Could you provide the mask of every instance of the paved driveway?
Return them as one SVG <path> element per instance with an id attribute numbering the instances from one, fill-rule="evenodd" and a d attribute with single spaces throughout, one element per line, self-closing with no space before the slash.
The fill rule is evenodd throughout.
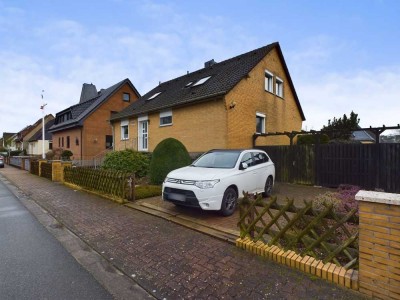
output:
<path id="1" fill-rule="evenodd" d="M 96 251 L 158 299 L 330 299 L 356 299 L 363 298 L 358 294 L 328 282 L 261 258 L 222 241 L 194 231 L 160 218 L 155 217 L 85 192 L 75 191 L 67 187 L 14 168 L 6 167 L 1 173 L 20 189 L 20 193 L 30 198 L 40 205 L 66 227 L 72 231 Z"/>
<path id="2" fill-rule="evenodd" d="M 172 215 L 177 216 L 193 218 L 203 223 L 220 227 L 229 231 L 236 231 L 236 235 L 238 235 L 237 229 L 238 231 L 237 223 L 239 219 L 239 210 L 237 209 L 233 215 L 228 217 L 222 217 L 217 211 L 204 211 L 198 208 L 180 207 L 176 206 L 170 202 L 164 201 L 159 197 L 153 197 L 137 201 L 137 203 L 152 209 L 168 212 Z M 305 186 L 283 183 L 275 183 L 273 192 L 273 196 L 278 197 L 278 201 L 282 202 L 289 198 L 295 199 L 295 204 L 301 206 L 304 200 L 312 200 L 319 195 L 327 192 L 331 192 L 336 190 L 327 188 L 309 186 Z"/>

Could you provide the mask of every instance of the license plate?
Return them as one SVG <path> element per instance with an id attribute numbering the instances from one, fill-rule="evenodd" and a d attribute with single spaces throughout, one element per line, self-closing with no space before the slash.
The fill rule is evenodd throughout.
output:
<path id="1" fill-rule="evenodd" d="M 185 195 L 173 193 L 171 193 L 167 196 L 169 196 L 169 199 L 179 201 L 185 201 L 186 197 L 185 199 Z"/>

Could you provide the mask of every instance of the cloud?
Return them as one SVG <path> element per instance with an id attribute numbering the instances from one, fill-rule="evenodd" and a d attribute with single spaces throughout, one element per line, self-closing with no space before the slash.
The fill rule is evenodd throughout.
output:
<path id="1" fill-rule="evenodd" d="M 328 73 L 323 76 L 313 78 L 312 80 L 305 80 L 301 79 L 297 84 L 297 90 L 307 119 L 303 127 L 307 126 L 307 129 L 319 129 L 334 117 L 340 117 L 353 111 L 359 115 L 361 127 L 378 126 L 392 126 L 400 124 L 399 109 L 400 90 L 398 84 L 400 81 L 400 66 L 395 67 L 383 68 L 371 70 L 364 70 L 342 73 Z"/>

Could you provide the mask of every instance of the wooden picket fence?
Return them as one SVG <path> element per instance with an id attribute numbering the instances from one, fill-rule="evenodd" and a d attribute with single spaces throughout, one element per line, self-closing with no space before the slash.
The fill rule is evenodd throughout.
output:
<path id="1" fill-rule="evenodd" d="M 132 186 L 132 178 L 131 174 L 124 172 L 107 170 L 87 168 L 83 167 L 66 167 L 64 170 L 64 180 L 65 182 L 80 186 L 86 189 L 92 190 L 111 195 L 120 198 L 124 199 L 128 199 L 131 197 L 130 192 L 130 186 Z"/>
<path id="2" fill-rule="evenodd" d="M 284 205 L 276 203 L 278 198 L 274 197 L 267 199 L 263 199 L 260 195 L 256 198 L 251 198 L 248 194 L 244 194 L 244 197 L 239 201 L 240 217 L 238 224 L 241 238 L 251 238 L 254 242 L 261 241 L 269 245 L 275 245 L 286 250 L 292 250 L 303 256 L 307 255 L 321 260 L 325 263 L 330 262 L 346 268 L 358 269 L 358 218 L 356 215 L 357 209 L 349 210 L 345 215 L 339 214 L 334 212 L 332 204 L 326 204 L 323 209 L 319 210 L 314 209 L 311 201 L 304 201 L 304 207 L 295 207 L 293 199 L 288 199 Z"/>

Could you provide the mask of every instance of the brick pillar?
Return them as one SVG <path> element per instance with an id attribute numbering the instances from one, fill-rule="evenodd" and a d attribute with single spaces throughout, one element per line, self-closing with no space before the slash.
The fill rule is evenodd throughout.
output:
<path id="1" fill-rule="evenodd" d="M 48 160 L 40 159 L 38 161 L 39 164 L 38 168 L 39 168 L 38 172 L 40 173 L 38 175 L 40 178 L 41 174 L 41 167 L 42 163 L 46 162 Z"/>
<path id="2" fill-rule="evenodd" d="M 359 266 L 359 291 L 372 297 L 382 299 L 400 299 L 400 194 L 395 194 L 364 191 L 359 191 L 355 197 L 359 202 L 359 253 L 360 257 Z"/>
<path id="3" fill-rule="evenodd" d="M 61 180 L 61 174 L 63 170 L 62 169 L 62 165 L 61 161 L 52 161 L 52 181 L 55 181 L 60 182 Z"/>

